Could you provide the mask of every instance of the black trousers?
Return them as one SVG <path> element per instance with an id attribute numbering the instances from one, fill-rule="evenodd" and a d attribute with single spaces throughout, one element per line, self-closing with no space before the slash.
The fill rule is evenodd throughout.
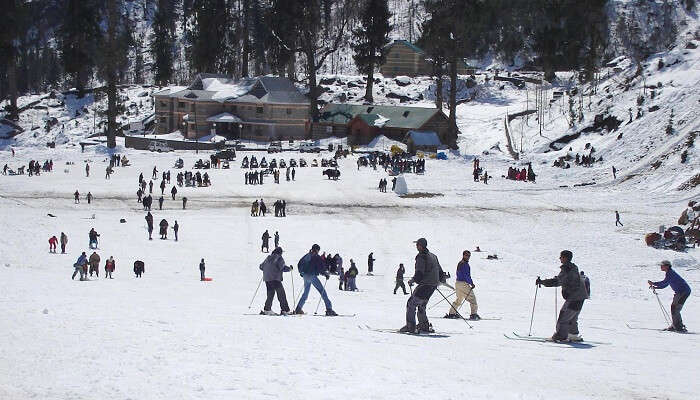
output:
<path id="1" fill-rule="evenodd" d="M 673 324 L 673 327 L 677 329 L 681 329 L 684 327 L 681 315 L 681 311 L 683 307 L 685 302 L 689 296 L 691 292 L 687 292 L 683 293 L 675 293 L 673 299 L 671 306 L 671 312 Z"/>
<path id="2" fill-rule="evenodd" d="M 403 280 L 397 280 L 396 283 L 393 293 L 396 294 L 396 291 L 400 288 L 402 288 L 404 294 L 408 294 L 407 293 L 404 281 L 403 283 Z"/>
<path id="3" fill-rule="evenodd" d="M 280 304 L 281 311 L 289 312 L 290 310 L 286 297 L 285 291 L 281 281 L 269 281 L 264 283 L 266 283 L 267 293 L 267 297 L 265 303 L 264 310 L 267 311 L 271 310 L 272 302 L 274 298 L 275 294 L 277 294 L 277 297 Z"/>

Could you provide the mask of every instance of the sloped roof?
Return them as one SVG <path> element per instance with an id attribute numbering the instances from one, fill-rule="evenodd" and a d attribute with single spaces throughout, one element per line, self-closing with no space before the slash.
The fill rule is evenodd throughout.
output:
<path id="1" fill-rule="evenodd" d="M 227 112 L 222 112 L 224 113 L 217 114 L 213 116 L 208 117 L 206 120 L 209 122 L 233 123 L 238 123 L 243 122 L 243 120 L 237 116 Z"/>
<path id="2" fill-rule="evenodd" d="M 394 40 L 394 41 L 386 45 L 385 48 L 388 49 L 394 46 L 394 45 L 401 44 L 406 46 L 419 53 L 424 54 L 424 51 L 420 48 L 414 44 L 406 40 Z"/>
<path id="3" fill-rule="evenodd" d="M 389 128 L 412 129 L 419 129 L 434 116 L 441 111 L 436 108 L 413 107 L 382 105 L 363 105 L 341 104 L 328 103 L 324 106 L 319 115 L 319 122 L 323 123 L 345 125 L 357 116 L 371 126 L 380 118 L 383 123 L 382 127 Z"/>
<path id="4" fill-rule="evenodd" d="M 406 133 L 406 140 L 411 139 L 415 146 L 441 146 L 442 144 L 438 136 L 435 132 L 429 131 L 416 131 L 412 130 Z"/>

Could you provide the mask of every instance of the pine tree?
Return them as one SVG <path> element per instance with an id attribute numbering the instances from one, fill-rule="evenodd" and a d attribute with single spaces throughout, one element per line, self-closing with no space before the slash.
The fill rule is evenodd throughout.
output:
<path id="1" fill-rule="evenodd" d="M 352 31 L 354 36 L 354 41 L 351 46 L 354 52 L 353 58 L 358 69 L 362 73 L 367 74 L 367 78 L 365 98 L 366 102 L 373 102 L 373 82 L 374 71 L 375 67 L 383 63 L 385 59 L 384 48 L 389 42 L 388 36 L 392 29 L 389 20 L 391 14 L 388 9 L 388 4 L 387 0 L 366 0 L 363 9 L 360 27 Z"/>
<path id="2" fill-rule="evenodd" d="M 224 49 L 221 41 L 225 37 L 226 31 L 228 11 L 225 0 L 195 0 L 193 3 L 193 9 L 194 25 L 191 34 L 191 65 L 194 71 L 199 72 L 218 72 L 224 60 Z"/>
<path id="3" fill-rule="evenodd" d="M 151 68 L 154 75 L 154 80 L 157 85 L 164 86 L 168 84 L 173 78 L 173 68 L 174 58 L 173 54 L 175 45 L 175 41 L 172 29 L 172 24 L 175 17 L 172 7 L 172 0 L 158 0 L 158 8 L 155 14 L 152 27 L 153 33 L 151 37 L 150 50 L 153 59 L 153 63 Z"/>
<path id="4" fill-rule="evenodd" d="M 61 56 L 65 72 L 73 77 L 79 98 L 83 96 L 86 82 L 91 76 L 96 63 L 97 46 L 101 35 L 100 24 L 100 13 L 97 0 L 63 0 L 64 4 L 63 22 L 58 33 L 60 42 Z"/>
<path id="5" fill-rule="evenodd" d="M 8 0 L 3 11 L 6 28 L 0 29 L 0 58 L 6 66 L 8 92 L 10 99 L 10 103 L 7 109 L 9 119 L 14 120 L 18 119 L 18 115 L 17 98 L 18 94 L 17 79 L 17 67 L 20 50 L 20 37 L 26 29 L 26 6 L 23 1 L 15 0 Z"/>

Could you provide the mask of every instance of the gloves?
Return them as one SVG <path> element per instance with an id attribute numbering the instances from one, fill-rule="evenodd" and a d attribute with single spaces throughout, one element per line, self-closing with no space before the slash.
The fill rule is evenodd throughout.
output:
<path id="1" fill-rule="evenodd" d="M 409 286 L 413 286 L 414 284 L 415 283 L 413 279 L 411 277 L 408 282 Z"/>
<path id="2" fill-rule="evenodd" d="M 542 285 L 542 281 L 539 276 L 536 280 L 536 285 L 538 286 Z"/>
<path id="3" fill-rule="evenodd" d="M 472 283 L 471 286 L 472 290 L 473 289 L 475 288 L 475 284 Z"/>
<path id="4" fill-rule="evenodd" d="M 293 266 L 291 265 L 289 265 L 289 269 L 292 270 L 293 270 Z"/>
<path id="5" fill-rule="evenodd" d="M 654 288 L 654 285 L 652 281 L 648 280 L 648 284 L 650 288 Z"/>
<path id="6" fill-rule="evenodd" d="M 327 272 L 326 272 L 322 275 L 324 275 L 326 280 L 328 280 L 330 276 L 331 275 Z"/>

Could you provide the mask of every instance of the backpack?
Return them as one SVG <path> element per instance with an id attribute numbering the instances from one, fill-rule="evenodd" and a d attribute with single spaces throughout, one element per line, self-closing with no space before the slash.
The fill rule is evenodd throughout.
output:
<path id="1" fill-rule="evenodd" d="M 311 253 L 308 253 L 300 259 L 297 266 L 298 268 L 298 272 L 303 276 L 304 274 L 312 272 L 311 269 Z"/>
<path id="2" fill-rule="evenodd" d="M 581 284 L 585 287 L 586 291 L 587 294 L 586 299 L 590 299 L 591 293 L 590 282 L 589 278 L 585 275 L 581 274 Z"/>

